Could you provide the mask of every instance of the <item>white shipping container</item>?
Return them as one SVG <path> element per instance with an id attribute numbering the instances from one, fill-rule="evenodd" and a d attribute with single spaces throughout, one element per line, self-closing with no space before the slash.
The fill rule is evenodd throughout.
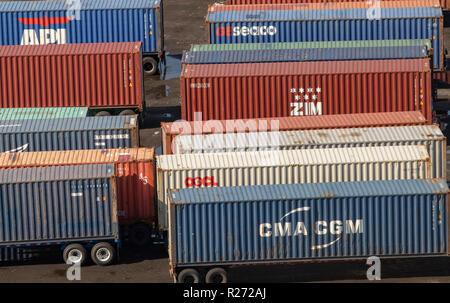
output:
<path id="1" fill-rule="evenodd" d="M 432 163 L 431 178 L 447 178 L 446 151 L 446 138 L 437 125 L 422 125 L 420 126 L 380 127 L 372 128 L 357 128 L 310 130 L 272 132 L 235 133 L 200 135 L 187 135 L 174 137 L 174 154 L 203 153 L 232 152 L 272 150 L 332 148 L 375 146 L 422 145 L 426 146 Z"/>
<path id="2" fill-rule="evenodd" d="M 232 186 L 332 182 L 384 180 L 430 178 L 430 158 L 425 146 L 421 145 L 404 146 L 361 147 L 268 151 L 223 153 L 157 155 L 157 185 L 159 229 L 167 231 L 168 199 L 167 194 L 169 189 L 193 188 L 215 186 Z"/>

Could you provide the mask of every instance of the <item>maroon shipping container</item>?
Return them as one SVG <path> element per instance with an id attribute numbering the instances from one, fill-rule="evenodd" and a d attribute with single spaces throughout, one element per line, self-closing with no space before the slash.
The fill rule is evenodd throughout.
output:
<path id="1" fill-rule="evenodd" d="M 227 0 L 227 5 L 240 5 L 263 4 L 294 4 L 317 3 L 332 3 L 337 2 L 335 3 L 358 2 L 366 2 L 369 0 Z M 450 0 L 440 0 L 440 6 L 445 10 L 450 10 Z M 411 7 L 414 7 L 414 1 L 408 0 L 383 0 L 380 2 L 407 2 L 411 3 Z M 430 6 L 434 2 L 430 0 Z"/>
<path id="2" fill-rule="evenodd" d="M 194 135 L 205 134 L 254 132 L 277 131 L 288 131 L 301 130 L 324 129 L 372 127 L 423 125 L 429 123 L 420 112 L 414 111 L 412 112 L 396 112 L 355 114 L 337 115 L 315 116 L 291 117 L 286 117 L 267 119 L 235 120 L 217 120 L 189 122 L 185 121 L 161 123 L 161 128 L 162 150 L 163 154 L 172 154 L 172 143 L 176 136 L 183 135 Z"/>
<path id="3" fill-rule="evenodd" d="M 181 99 L 182 118 L 186 121 L 264 118 L 298 116 L 405 111 L 421 111 L 428 121 L 432 121 L 431 77 L 430 62 L 426 59 L 407 60 L 330 61 L 324 62 L 294 62 L 210 65 L 184 65 L 181 76 Z M 195 118 L 195 112 L 201 112 L 201 117 Z"/>
<path id="4" fill-rule="evenodd" d="M 143 109 L 143 81 L 141 68 L 142 56 L 142 42 L 126 43 L 65 44 L 61 45 L 24 45 L 0 46 L 0 108 L 41 107 L 78 107 L 101 108 Z"/>

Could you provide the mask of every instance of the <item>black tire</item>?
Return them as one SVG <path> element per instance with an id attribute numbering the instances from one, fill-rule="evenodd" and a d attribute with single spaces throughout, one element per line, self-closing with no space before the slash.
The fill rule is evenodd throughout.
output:
<path id="1" fill-rule="evenodd" d="M 81 264 L 82 265 L 86 262 L 87 252 L 84 246 L 80 244 L 70 244 L 64 249 L 63 254 L 63 258 L 66 265 L 69 258 L 71 259 L 76 258 Z M 77 263 L 72 261 L 72 264 Z"/>
<path id="2" fill-rule="evenodd" d="M 95 114 L 96 117 L 103 116 L 111 116 L 111 113 L 107 111 L 101 111 Z"/>
<path id="3" fill-rule="evenodd" d="M 141 247 L 151 243 L 151 228 L 146 224 L 136 224 L 131 227 L 129 237 L 131 244 Z"/>
<path id="4" fill-rule="evenodd" d="M 228 281 L 228 276 L 226 271 L 222 268 L 214 268 L 210 270 L 209 270 L 206 275 L 205 280 L 206 283 L 227 283 Z"/>
<path id="5" fill-rule="evenodd" d="M 177 279 L 178 283 L 200 283 L 200 275 L 198 271 L 194 269 L 184 269 L 178 274 Z"/>
<path id="6" fill-rule="evenodd" d="M 120 112 L 119 116 L 125 116 L 136 115 L 136 113 L 132 110 L 122 110 L 124 111 Z"/>
<path id="7" fill-rule="evenodd" d="M 112 245 L 106 242 L 101 242 L 94 245 L 91 250 L 91 258 L 94 263 L 98 265 L 105 266 L 112 264 L 114 262 L 116 253 L 115 250 Z"/>
<path id="8" fill-rule="evenodd" d="M 158 62 L 152 57 L 144 57 L 143 60 L 142 64 L 143 66 L 143 70 L 146 76 L 147 75 L 154 75 L 157 73 L 158 69 Z"/>

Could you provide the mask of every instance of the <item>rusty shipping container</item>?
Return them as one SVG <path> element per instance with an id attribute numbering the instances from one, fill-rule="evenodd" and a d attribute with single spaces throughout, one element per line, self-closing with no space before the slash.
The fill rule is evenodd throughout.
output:
<path id="1" fill-rule="evenodd" d="M 136 115 L 132 116 L 118 116 L 71 118 L 43 119 L 13 120 L 0 120 L 0 152 L 20 152 L 64 150 L 99 149 L 139 147 L 139 143 L 138 120 Z"/>
<path id="2" fill-rule="evenodd" d="M 131 226 L 130 233 L 130 238 L 134 243 L 141 244 L 144 239 L 139 237 L 139 233 L 146 231 L 147 239 L 149 242 L 151 228 L 156 222 L 156 215 L 154 179 L 154 148 L 125 148 L 127 149 L 84 150 L 57 151 L 37 152 L 11 153 L 0 153 L 0 169 L 57 166 L 75 165 L 94 164 L 114 164 L 116 171 L 117 190 L 118 202 L 118 217 L 121 224 Z"/>
<path id="3" fill-rule="evenodd" d="M 131 43 L 110 43 L 47 45 L 22 45 L 0 46 L 0 64 L 2 68 L 0 72 L 0 108 L 45 107 L 87 107 L 95 111 L 106 109 L 143 111 L 143 103 L 142 48 L 141 41 Z"/>
<path id="4" fill-rule="evenodd" d="M 446 138 L 437 124 L 423 126 L 380 127 L 372 128 L 331 129 L 311 130 L 301 130 L 280 132 L 276 131 L 268 132 L 237 133 L 177 136 L 173 143 L 174 153 L 178 154 L 195 153 L 211 153 L 253 151 L 301 149 L 332 148 L 375 146 L 418 145 L 425 145 L 430 156 L 431 164 L 431 178 L 446 178 Z"/>
<path id="5" fill-rule="evenodd" d="M 295 4 L 318 3 L 323 3 L 332 6 L 333 3 L 339 3 L 354 2 L 367 3 L 367 0 L 227 0 L 227 5 L 238 5 L 261 4 Z M 382 0 L 380 4 L 383 2 L 398 2 L 398 5 L 407 5 L 411 7 L 422 5 L 423 1 L 407 0 Z M 439 5 L 444 10 L 450 10 L 450 0 L 428 0 L 427 6 L 432 6 Z M 369 3 L 368 6 L 370 7 L 375 4 Z"/>
<path id="6" fill-rule="evenodd" d="M 409 59 L 403 60 L 337 61 L 315 62 L 298 62 L 235 64 L 184 65 L 180 79 L 182 118 L 187 121 L 202 120 L 243 119 L 277 117 L 383 112 L 402 111 L 421 111 L 428 121 L 432 121 L 431 73 L 429 59 Z"/>
<path id="7" fill-rule="evenodd" d="M 422 113 L 415 111 L 409 112 L 390 112 L 334 115 L 272 118 L 264 119 L 265 118 L 244 120 L 219 120 L 199 121 L 189 122 L 185 121 L 173 122 L 165 122 L 161 123 L 162 154 L 173 154 L 173 142 L 176 137 L 182 135 L 200 135 L 230 133 L 256 132 L 277 131 L 291 131 L 300 130 L 368 127 L 398 126 L 417 125 L 425 125 L 427 122 Z"/>
<path id="8" fill-rule="evenodd" d="M 168 199 L 167 194 L 170 189 L 251 185 L 306 183 L 336 182 L 427 178 L 431 173 L 430 157 L 424 144 L 410 146 L 389 146 L 292 150 L 265 151 L 207 154 L 191 154 L 163 155 L 157 156 L 157 175 L 158 219 L 160 230 L 166 231 L 168 227 L 167 214 Z"/>

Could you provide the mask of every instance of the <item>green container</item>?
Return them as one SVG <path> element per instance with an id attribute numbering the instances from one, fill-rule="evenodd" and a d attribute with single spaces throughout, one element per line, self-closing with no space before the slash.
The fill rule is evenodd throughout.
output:
<path id="1" fill-rule="evenodd" d="M 368 47 L 378 47 L 411 46 L 426 46 L 430 51 L 431 47 L 431 41 L 427 39 L 413 39 L 409 40 L 374 40 L 352 41 L 335 41 L 313 42 L 292 42 L 288 43 L 284 42 L 274 43 L 254 43 L 232 44 L 202 44 L 192 45 L 190 50 L 191 52 L 202 51 L 228 51 L 251 50 L 282 49 L 297 49 L 320 48 L 325 48 Z"/>
<path id="2" fill-rule="evenodd" d="M 0 120 L 14 120 L 37 119 L 62 118 L 71 118 L 86 117 L 88 114 L 88 107 L 61 107 L 59 108 L 12 108 L 0 109 Z"/>

